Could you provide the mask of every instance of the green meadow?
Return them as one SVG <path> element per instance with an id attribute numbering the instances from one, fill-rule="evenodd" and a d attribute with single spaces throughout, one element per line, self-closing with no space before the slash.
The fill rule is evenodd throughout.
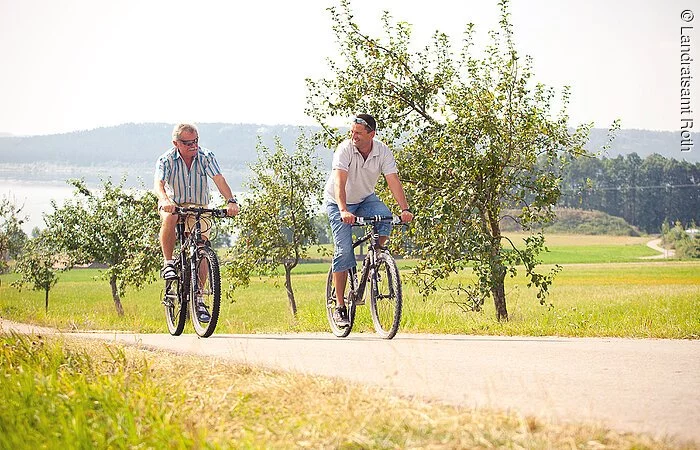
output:
<path id="1" fill-rule="evenodd" d="M 659 253 L 645 246 L 649 238 L 625 237 L 555 235 L 548 237 L 549 252 L 543 255 L 542 271 L 556 263 L 563 266 L 544 305 L 540 305 L 533 290 L 527 288 L 527 279 L 521 274 L 507 281 L 507 298 L 510 320 L 505 323 L 497 323 L 491 301 L 487 300 L 482 311 L 466 311 L 461 297 L 442 292 L 423 298 L 413 281 L 410 260 L 400 260 L 404 285 L 404 312 L 400 332 L 507 335 L 612 336 L 694 339 L 700 338 L 700 262 L 650 259 Z M 45 311 L 43 293 L 24 290 L 20 292 L 9 285 L 16 275 L 10 274 L 0 277 L 0 316 L 7 319 L 69 329 L 112 329 L 142 332 L 167 332 L 160 300 L 162 283 L 157 281 L 138 291 L 131 289 L 122 299 L 125 317 L 116 315 L 108 283 L 100 279 L 98 270 L 76 269 L 63 274 L 51 293 L 49 309 Z M 291 317 L 282 277 L 256 278 L 247 289 L 235 289 L 229 299 L 224 295 L 218 333 L 255 333 L 328 332 L 324 308 L 324 297 L 327 261 L 299 265 L 293 272 L 293 285 L 298 307 L 297 317 Z M 373 333 L 368 305 L 358 308 L 355 332 Z M 449 280 L 452 285 L 470 280 L 473 275 L 467 271 Z M 223 286 L 228 287 L 230 282 L 224 278 Z M 520 236 L 514 235 L 512 239 L 516 243 Z"/>

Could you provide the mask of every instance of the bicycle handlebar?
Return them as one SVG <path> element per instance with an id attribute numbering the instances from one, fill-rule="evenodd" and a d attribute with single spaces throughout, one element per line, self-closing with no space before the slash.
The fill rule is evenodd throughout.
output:
<path id="1" fill-rule="evenodd" d="M 213 217 L 222 218 L 227 217 L 227 209 L 215 209 L 199 207 L 182 207 L 176 206 L 173 214 L 179 214 L 181 215 L 194 213 L 199 215 L 207 213 L 207 214 L 211 213 Z"/>
<path id="2" fill-rule="evenodd" d="M 386 222 L 391 221 L 392 225 L 399 225 L 404 224 L 399 216 L 355 216 L 355 223 L 353 223 L 353 226 L 363 226 L 379 222 Z"/>

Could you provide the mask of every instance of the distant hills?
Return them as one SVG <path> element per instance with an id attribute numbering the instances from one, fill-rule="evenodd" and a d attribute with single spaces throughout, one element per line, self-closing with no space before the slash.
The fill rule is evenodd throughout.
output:
<path id="1" fill-rule="evenodd" d="M 127 186 L 150 186 L 157 157 L 172 147 L 171 136 L 173 124 L 159 123 L 128 124 L 60 134 L 37 136 L 0 136 L 0 179 L 27 181 L 63 181 L 69 178 L 82 178 L 93 185 L 108 177 L 116 180 L 127 177 Z M 249 173 L 248 165 L 257 160 L 256 145 L 259 137 L 267 148 L 274 148 L 276 136 L 287 150 L 293 150 L 302 128 L 297 126 L 244 124 L 204 123 L 198 125 L 200 133 L 200 145 L 213 151 L 233 190 L 240 190 Z M 321 150 L 318 155 L 324 168 L 330 167 L 331 151 Z M 306 134 L 317 130 L 308 128 Z"/>
<path id="2" fill-rule="evenodd" d="M 21 137 L 9 136 L 0 136 L 0 163 L 29 163 L 42 162 L 84 166 L 117 165 L 146 163 L 153 166 L 157 157 L 171 147 L 171 135 L 173 124 L 157 123 L 148 123 L 136 124 L 131 123 L 112 127 L 106 127 L 90 130 L 51 135 Z M 293 149 L 296 140 L 300 133 L 300 127 L 282 125 L 268 126 L 252 124 L 238 124 L 207 123 L 198 125 L 200 132 L 200 145 L 214 151 L 221 164 L 236 166 L 245 165 L 257 158 L 256 145 L 259 135 L 267 147 L 273 147 L 275 136 L 279 137 L 283 145 L 288 149 Z"/>
<path id="3" fill-rule="evenodd" d="M 610 148 L 604 156 L 611 157 L 636 153 L 642 158 L 656 153 L 668 158 L 679 160 L 685 160 L 689 162 L 700 162 L 700 133 L 692 133 L 692 139 L 695 144 L 691 152 L 681 152 L 680 132 L 642 130 L 632 129 L 624 129 L 618 131 Z M 608 139 L 608 130 L 602 129 L 592 129 L 590 135 L 589 142 L 586 148 L 591 151 L 599 151 Z"/>
<path id="4" fill-rule="evenodd" d="M 171 146 L 171 136 L 172 124 L 160 123 L 129 124 L 53 135 L 20 137 L 0 135 L 0 163 L 15 164 L 43 163 L 54 165 L 87 166 L 142 166 L 151 170 L 157 157 Z M 259 135 L 266 146 L 273 147 L 275 136 L 279 137 L 285 148 L 292 150 L 302 127 L 290 125 L 276 125 L 205 123 L 198 125 L 200 129 L 200 145 L 213 150 L 222 165 L 238 169 L 246 170 L 248 164 L 257 158 L 256 143 Z M 620 130 L 607 154 L 608 158 L 635 152 L 642 157 L 657 153 L 669 158 L 700 163 L 700 133 L 692 133 L 697 150 L 686 153 L 680 153 L 680 133 L 642 130 Z M 607 129 L 592 129 L 588 149 L 594 151 L 600 150 L 607 140 Z M 332 153 L 321 150 L 320 155 L 328 164 Z M 306 127 L 307 132 L 317 131 L 312 127 Z"/>

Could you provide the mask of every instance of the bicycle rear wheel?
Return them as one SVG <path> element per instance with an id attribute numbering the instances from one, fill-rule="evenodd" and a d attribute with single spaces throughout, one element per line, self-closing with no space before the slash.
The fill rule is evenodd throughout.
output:
<path id="1" fill-rule="evenodd" d="M 179 256 L 175 263 L 175 268 L 178 278 L 174 280 L 166 280 L 164 297 L 162 302 L 164 306 L 167 325 L 171 335 L 178 336 L 183 332 L 187 317 L 187 301 L 189 293 L 189 271 L 183 271 Z"/>
<path id="2" fill-rule="evenodd" d="M 221 292 L 219 264 L 215 253 L 210 247 L 200 247 L 198 250 L 197 267 L 195 272 L 199 275 L 198 283 L 192 283 L 190 307 L 190 313 L 195 331 L 200 337 L 208 337 L 212 335 L 217 325 L 219 316 Z M 201 299 L 208 310 L 210 315 L 209 321 L 200 321 L 196 310 L 198 299 Z"/>
<path id="3" fill-rule="evenodd" d="M 370 307 L 373 321 L 376 332 L 382 337 L 386 339 L 392 339 L 397 333 L 401 318 L 402 308 L 402 291 L 398 268 L 394 259 L 388 253 L 378 252 L 376 257 L 375 272 L 371 277 L 371 284 Z"/>
<path id="4" fill-rule="evenodd" d="M 337 305 L 336 291 L 333 282 L 333 274 L 332 269 L 329 269 L 326 287 L 326 314 L 332 333 L 338 337 L 347 337 L 351 331 L 354 323 L 356 306 L 354 302 L 348 300 L 348 296 L 344 295 L 344 301 L 347 309 L 349 324 L 347 327 L 341 327 L 337 325 L 333 316 Z M 351 287 L 346 285 L 346 293 L 350 291 Z M 351 279 L 349 275 L 347 279 Z"/>

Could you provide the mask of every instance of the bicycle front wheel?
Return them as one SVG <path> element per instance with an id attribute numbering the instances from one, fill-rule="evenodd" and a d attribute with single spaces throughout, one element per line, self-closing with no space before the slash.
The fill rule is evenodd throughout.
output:
<path id="1" fill-rule="evenodd" d="M 190 274 L 188 270 L 183 271 L 181 262 L 178 256 L 175 263 L 175 268 L 178 278 L 174 280 L 166 280 L 164 297 L 162 302 L 164 306 L 167 326 L 171 335 L 178 336 L 183 332 L 187 317 L 187 301 L 189 293 L 189 280 Z"/>
<path id="2" fill-rule="evenodd" d="M 347 310 L 349 325 L 345 327 L 339 327 L 334 318 L 334 313 L 337 306 L 337 300 L 335 287 L 333 283 L 333 274 L 332 269 L 329 269 L 326 287 L 326 314 L 332 333 L 337 337 L 347 337 L 351 331 L 354 323 L 355 312 L 356 306 L 354 302 L 348 300 L 347 295 L 344 296 L 344 301 Z M 350 286 L 346 285 L 346 292 L 350 291 Z"/>
<path id="3" fill-rule="evenodd" d="M 398 269 L 395 261 L 388 253 L 378 252 L 373 274 L 371 274 L 371 284 L 370 307 L 374 326 L 377 333 L 382 337 L 386 339 L 392 339 L 397 333 L 401 318 L 402 308 L 402 288 Z"/>
<path id="4" fill-rule="evenodd" d="M 217 325 L 220 309 L 221 292 L 220 275 L 218 260 L 215 252 L 210 248 L 205 246 L 198 249 L 198 256 L 196 260 L 197 266 L 195 272 L 199 277 L 196 283 L 192 283 L 190 307 L 190 313 L 195 331 L 200 337 L 208 337 L 212 335 Z M 198 310 L 199 305 L 204 305 L 209 314 L 208 320 L 202 320 Z"/>

